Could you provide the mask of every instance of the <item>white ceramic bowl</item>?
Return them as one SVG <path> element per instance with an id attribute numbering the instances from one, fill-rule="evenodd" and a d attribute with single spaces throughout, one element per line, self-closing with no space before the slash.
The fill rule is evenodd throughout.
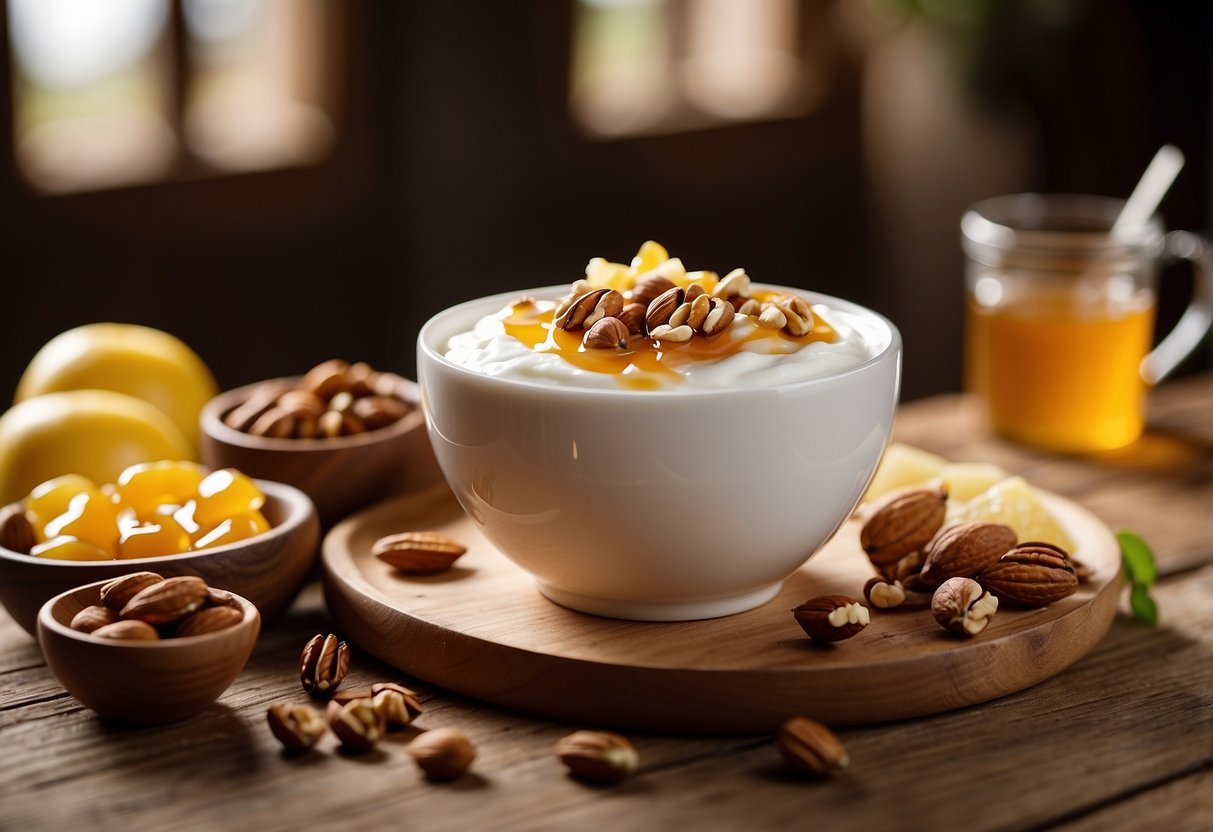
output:
<path id="1" fill-rule="evenodd" d="M 900 380 L 901 337 L 890 321 L 862 307 L 831 297 L 791 289 L 809 300 L 861 316 L 877 334 L 875 357 L 845 371 L 775 387 L 728 390 L 671 390 L 579 389 L 484 375 L 449 362 L 443 355 L 449 339 L 524 294 L 554 299 L 568 291 L 564 286 L 480 298 L 451 308 L 430 319 L 418 337 L 418 367 L 427 427 L 440 467 L 461 504 L 497 548 L 537 579 L 540 591 L 554 602 L 585 612 L 635 620 L 687 620 L 727 615 L 756 607 L 776 595 L 781 583 L 827 541 L 856 507 L 890 436 Z"/>

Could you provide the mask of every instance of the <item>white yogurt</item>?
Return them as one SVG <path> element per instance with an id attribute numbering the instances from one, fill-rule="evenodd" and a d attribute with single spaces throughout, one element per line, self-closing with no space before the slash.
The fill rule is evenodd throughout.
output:
<path id="1" fill-rule="evenodd" d="M 666 352 L 664 363 L 672 373 L 645 373 L 632 366 L 623 375 L 647 375 L 659 389 L 725 389 L 771 387 L 841 372 L 871 359 L 887 346 L 888 334 L 874 320 L 816 303 L 812 309 L 839 335 L 835 341 L 806 343 L 769 337 L 742 343 L 757 325 L 752 317 L 737 316 L 729 332 L 719 337 L 739 343 L 738 351 L 719 360 L 691 361 L 676 346 Z M 471 330 L 452 336 L 446 346 L 445 357 L 453 363 L 486 375 L 524 380 L 557 386 L 606 389 L 634 389 L 615 373 L 592 372 L 574 365 L 557 353 L 531 347 L 507 333 L 503 321 L 509 310 L 504 311 L 480 319 Z"/>

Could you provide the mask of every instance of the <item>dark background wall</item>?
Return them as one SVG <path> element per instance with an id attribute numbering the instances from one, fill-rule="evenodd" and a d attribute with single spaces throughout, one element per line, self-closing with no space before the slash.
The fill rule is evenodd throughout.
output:
<path id="1" fill-rule="evenodd" d="M 100 319 L 145 323 L 175 332 L 203 356 L 225 387 L 292 372 L 337 355 L 412 374 L 414 333 L 430 314 L 454 302 L 495 291 L 572 281 L 593 254 L 625 261 L 645 238 L 658 239 L 694 267 L 724 270 L 742 264 L 757 278 L 839 294 L 883 310 L 901 326 L 911 347 L 942 323 L 898 314 L 898 288 L 875 265 L 883 241 L 871 226 L 861 120 L 862 59 L 840 45 L 833 87 L 822 107 L 806 117 L 623 141 L 593 141 L 580 134 L 566 111 L 572 6 L 553 2 L 418 2 L 345 4 L 334 39 L 340 138 L 332 156 L 315 167 L 62 196 L 39 196 L 25 186 L 13 164 L 11 124 L 0 136 L 0 397 L 13 389 L 24 365 L 43 342 L 64 328 Z M 1189 166 L 1163 208 L 1171 227 L 1207 228 L 1210 206 L 1210 53 L 1213 12 L 1208 4 L 1110 0 L 1092 6 L 1054 59 L 1016 93 L 1039 124 L 1038 187 L 1125 195 L 1157 145 L 1173 140 L 1188 152 Z M 906 397 L 958 388 L 960 331 L 949 320 L 946 360 L 906 360 Z M 1165 320 L 1177 314 L 1184 289 L 1182 276 L 1166 294 Z M 920 288 L 943 296 L 956 289 L 951 276 Z M 10 84 L 0 85 L 0 110 L 11 115 Z M 1188 368 L 1209 366 L 1207 349 Z"/>

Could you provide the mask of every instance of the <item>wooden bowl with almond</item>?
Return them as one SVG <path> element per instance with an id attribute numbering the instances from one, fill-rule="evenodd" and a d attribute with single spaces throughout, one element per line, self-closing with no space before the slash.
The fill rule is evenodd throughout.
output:
<path id="1" fill-rule="evenodd" d="M 86 617 L 94 609 L 106 610 L 99 595 L 109 581 L 99 581 L 65 591 L 45 603 L 37 615 L 37 635 L 48 666 L 70 694 L 105 719 L 132 724 L 159 724 L 187 719 L 216 701 L 243 669 L 258 638 L 261 620 L 256 606 L 241 596 L 227 591 L 195 603 L 191 594 L 201 579 L 190 577 L 162 581 L 160 595 L 141 606 L 148 614 L 134 612 L 158 623 L 154 625 L 133 617 L 105 625 L 113 634 L 103 636 L 101 627 L 90 632 L 72 628 L 73 620 Z M 176 587 L 170 581 L 186 582 Z"/>
<path id="2" fill-rule="evenodd" d="M 331 360 L 315 367 L 304 376 L 273 379 L 224 392 L 207 403 L 200 414 L 203 462 L 213 468 L 235 467 L 248 475 L 291 484 L 310 496 L 325 527 L 384 497 L 434 483 L 440 476 L 425 430 L 418 385 L 395 374 L 374 372 L 364 365 Z"/>
<path id="3" fill-rule="evenodd" d="M 79 585 L 147 569 L 167 576 L 196 575 L 213 585 L 228 588 L 250 599 L 270 623 L 288 608 L 310 572 L 319 550 L 319 524 L 312 501 L 300 490 L 282 483 L 259 480 L 255 483 L 267 499 L 261 510 L 271 527 L 268 531 L 233 543 L 184 553 L 141 558 L 88 561 L 75 561 L 38 557 L 0 547 L 0 601 L 20 626 L 33 635 L 40 607 L 50 598 Z"/>

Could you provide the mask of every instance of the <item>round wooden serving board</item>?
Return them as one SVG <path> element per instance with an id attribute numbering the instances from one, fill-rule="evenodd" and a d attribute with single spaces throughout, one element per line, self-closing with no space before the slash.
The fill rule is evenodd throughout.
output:
<path id="1" fill-rule="evenodd" d="M 444 487 L 387 500 L 346 520 L 329 532 L 323 547 L 326 600 L 338 629 L 362 649 L 416 677 L 497 704 L 581 724 L 633 729 L 722 733 L 769 731 L 791 715 L 809 715 L 833 725 L 872 723 L 945 711 L 1000 697 L 1051 678 L 1094 648 L 1109 628 L 1117 608 L 1120 573 L 1119 547 L 1108 529 L 1087 511 L 1060 497 L 1046 495 L 1048 505 L 1079 544 L 1074 554 L 1093 569 L 1093 577 L 1077 594 L 1047 608 L 1027 610 L 1000 609 L 988 629 L 973 640 L 958 640 L 943 631 L 925 608 L 872 611 L 872 623 L 855 638 L 828 647 L 805 638 L 789 610 L 810 597 L 834 592 L 858 597 L 872 571 L 858 544 L 858 524 L 853 520 L 786 582 L 777 597 L 756 610 L 714 620 L 668 623 L 640 623 L 596 617 L 565 609 L 541 597 L 531 578 L 490 545 Z M 465 543 L 469 550 L 450 571 L 430 577 L 404 577 L 368 553 L 373 542 L 382 535 L 409 530 L 440 531 Z"/>

